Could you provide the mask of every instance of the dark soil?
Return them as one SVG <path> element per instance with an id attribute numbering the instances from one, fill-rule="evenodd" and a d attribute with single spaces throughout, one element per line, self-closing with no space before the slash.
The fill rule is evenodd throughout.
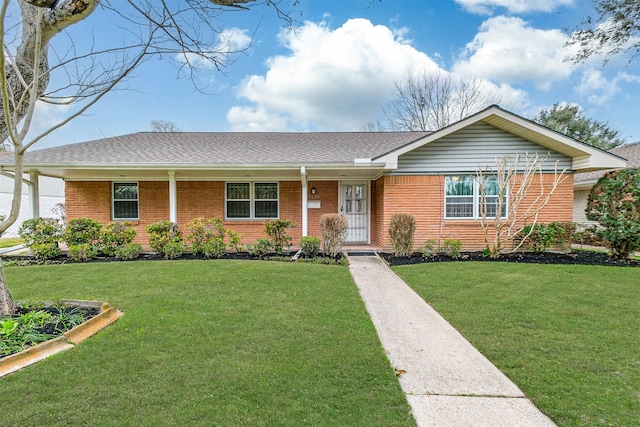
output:
<path id="1" fill-rule="evenodd" d="M 609 254 L 601 252 L 583 251 L 574 251 L 570 253 L 542 252 L 521 252 L 510 254 L 501 254 L 499 258 L 491 258 L 480 252 L 463 252 L 459 258 L 453 258 L 449 256 L 441 254 L 424 257 L 419 253 L 414 253 L 408 257 L 396 257 L 390 253 L 381 253 L 380 256 L 384 258 L 388 264 L 392 266 L 417 264 L 435 262 L 457 262 L 472 261 L 495 262 L 531 263 L 538 264 L 562 264 L 593 265 L 634 267 L 640 267 L 640 260 L 632 259 L 618 259 L 612 258 Z"/>

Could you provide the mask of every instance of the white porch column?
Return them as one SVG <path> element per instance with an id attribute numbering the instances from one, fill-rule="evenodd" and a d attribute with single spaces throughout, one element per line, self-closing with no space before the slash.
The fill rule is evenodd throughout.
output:
<path id="1" fill-rule="evenodd" d="M 169 211 L 170 209 L 169 216 L 169 220 L 174 223 L 178 222 L 177 221 L 177 195 L 176 184 L 175 171 L 168 171 L 169 179 Z"/>
<path id="2" fill-rule="evenodd" d="M 37 218 L 40 216 L 39 201 L 39 174 L 35 172 L 30 172 L 29 193 L 29 197 L 31 214 L 31 218 Z"/>
<path id="3" fill-rule="evenodd" d="M 301 175 L 302 189 L 302 235 L 303 237 L 308 235 L 308 190 L 306 169 L 303 165 L 300 170 Z"/>

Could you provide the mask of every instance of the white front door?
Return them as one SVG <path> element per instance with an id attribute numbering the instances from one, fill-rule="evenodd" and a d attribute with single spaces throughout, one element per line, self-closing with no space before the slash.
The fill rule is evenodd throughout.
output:
<path id="1" fill-rule="evenodd" d="M 346 215 L 348 222 L 348 231 L 345 243 L 369 243 L 369 218 L 368 183 L 364 182 L 358 183 L 341 183 L 340 188 L 340 213 Z"/>

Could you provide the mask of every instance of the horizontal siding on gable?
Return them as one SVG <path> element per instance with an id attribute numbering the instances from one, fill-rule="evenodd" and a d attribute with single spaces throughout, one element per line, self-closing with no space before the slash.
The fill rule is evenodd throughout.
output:
<path id="1" fill-rule="evenodd" d="M 524 163 L 525 152 L 531 155 L 537 153 L 541 159 L 547 156 L 549 150 L 537 144 L 501 130 L 485 123 L 477 123 L 431 143 L 400 156 L 398 162 L 398 167 L 392 174 L 427 174 L 459 172 L 464 173 L 474 173 L 480 168 L 495 167 L 497 159 L 501 159 L 505 155 L 514 156 L 519 153 L 521 157 L 520 164 Z M 571 170 L 572 159 L 557 152 L 551 152 L 549 159 L 543 164 L 544 172 L 553 172 L 558 160 L 558 171 L 565 169 Z"/>

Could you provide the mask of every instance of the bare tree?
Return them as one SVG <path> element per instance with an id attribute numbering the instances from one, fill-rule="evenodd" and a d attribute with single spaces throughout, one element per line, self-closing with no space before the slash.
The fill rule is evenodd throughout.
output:
<path id="1" fill-rule="evenodd" d="M 434 131 L 467 117 L 491 105 L 500 103 L 502 97 L 496 92 L 486 87 L 481 80 L 471 77 L 467 78 L 439 71 L 424 71 L 419 74 L 409 71 L 401 81 L 395 83 L 395 97 L 383 110 L 391 129 L 398 130 L 421 131 Z"/>
<path id="2" fill-rule="evenodd" d="M 164 0 L 129 0 L 117 2 L 93 0 L 3 0 L 0 9 L 0 42 L 5 52 L 0 58 L 0 141 L 6 141 L 14 155 L 14 179 L 13 198 L 9 215 L 0 224 L 0 234 L 17 221 L 22 195 L 23 160 L 26 151 L 37 142 L 82 114 L 128 78 L 134 70 L 151 57 L 179 58 L 176 65 L 194 79 L 196 71 L 203 69 L 222 69 L 229 64 L 230 55 L 246 48 L 224 37 L 225 33 L 215 25 L 223 13 L 247 9 L 254 0 L 188 0 L 168 2 Z M 73 105 L 72 113 L 54 125 L 34 136 L 30 135 L 37 102 Z M 79 37 L 72 32 L 73 25 L 98 12 L 106 22 L 113 22 L 114 33 L 121 29 L 122 39 L 111 35 L 91 40 Z M 13 311 L 13 305 L 0 264 L 0 315 Z M 288 15 L 279 9 L 279 1 L 266 0 L 263 4 L 272 7 L 280 17 L 290 22 Z M 61 42 L 53 50 L 51 43 L 55 36 L 65 32 L 68 38 L 55 38 Z M 17 5 L 22 17 L 13 23 L 14 16 L 9 10 Z M 48 87 L 55 76 L 56 87 Z"/>
<path id="3" fill-rule="evenodd" d="M 156 132 L 180 132 L 181 130 L 174 122 L 161 120 L 152 120 L 150 124 L 151 124 L 151 131 Z"/>
<path id="4" fill-rule="evenodd" d="M 526 241 L 531 233 L 523 236 L 522 232 L 527 225 L 531 225 L 532 232 L 539 215 L 549 202 L 557 189 L 568 177 L 565 170 L 559 171 L 556 161 L 553 174 L 544 173 L 543 166 L 548 159 L 549 155 L 541 159 L 538 154 L 525 154 L 523 159 L 518 153 L 514 157 L 504 156 L 496 161 L 495 167 L 478 168 L 477 177 L 480 184 L 480 211 L 481 223 L 485 244 L 492 258 L 496 258 L 503 252 L 512 252 L 518 250 Z M 506 245 L 517 237 L 521 240 L 507 251 Z M 552 180 L 545 180 L 545 175 L 551 175 Z"/>

